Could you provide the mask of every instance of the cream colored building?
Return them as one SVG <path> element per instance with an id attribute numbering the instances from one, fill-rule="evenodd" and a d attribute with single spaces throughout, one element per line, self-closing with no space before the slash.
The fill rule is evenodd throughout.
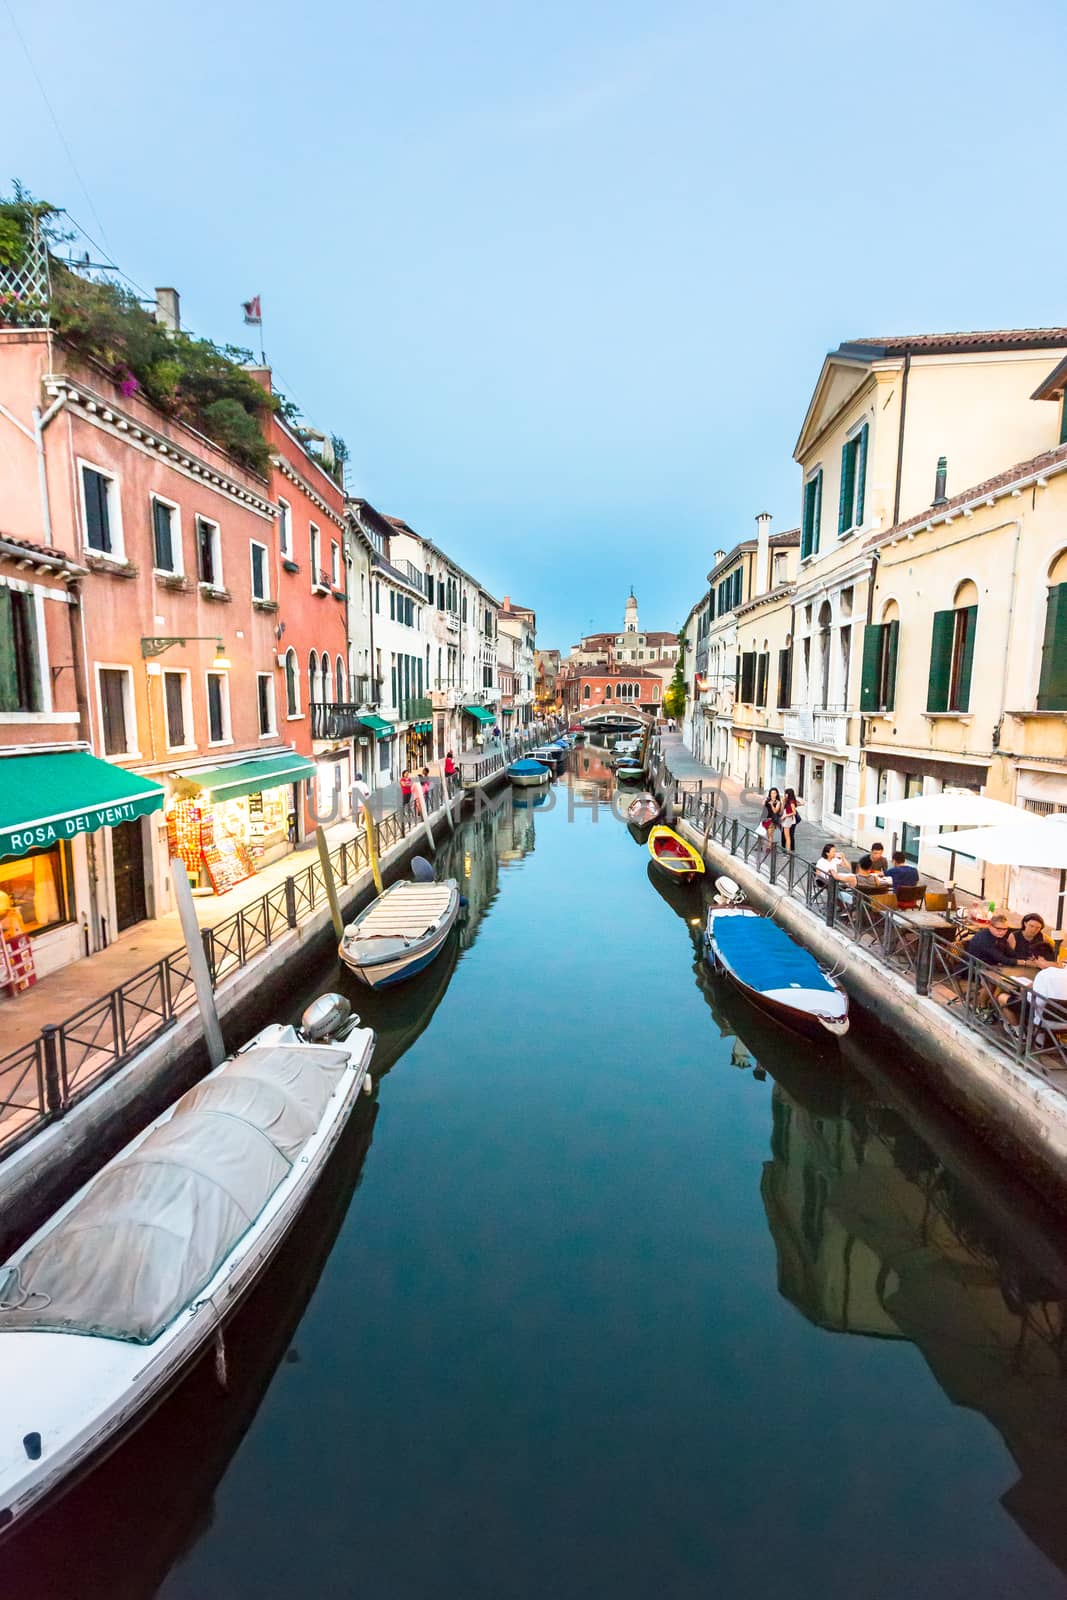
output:
<path id="1" fill-rule="evenodd" d="M 862 637 L 872 603 L 873 538 L 930 507 L 939 487 L 938 461 L 945 460 L 948 486 L 980 483 L 1008 462 L 1029 460 L 1056 439 L 1051 407 L 1032 400 L 1033 393 L 1067 352 L 1067 328 L 871 339 L 844 343 L 825 359 L 794 453 L 803 475 L 800 567 L 794 596 L 792 709 L 785 719 L 789 783 L 799 791 L 807 819 L 845 837 L 853 836 L 853 811 L 860 802 L 863 741 L 859 702 Z"/>
<path id="2" fill-rule="evenodd" d="M 737 669 L 732 721 L 731 774 L 750 787 L 765 790 L 773 785 L 783 790 L 787 780 L 786 716 L 791 703 L 792 659 L 792 599 L 799 557 L 800 529 L 768 537 L 765 554 L 758 542 L 755 585 L 753 597 L 735 610 Z"/>
<path id="3" fill-rule="evenodd" d="M 1056 445 L 1061 418 L 1046 402 L 1028 402 L 1053 447 L 902 522 L 867 543 L 876 562 L 871 625 L 868 630 L 859 682 L 865 734 L 863 804 L 956 787 L 979 790 L 1039 814 L 1067 810 L 1067 443 Z M 1058 929 L 1066 922 L 1059 872 L 1001 869 L 957 856 L 955 878 L 959 886 L 1022 911 L 1036 908 Z M 949 855 L 932 844 L 933 832 L 904 831 L 899 842 L 926 875 L 946 878 Z M 861 835 L 893 843 L 893 829 L 869 824 Z"/>

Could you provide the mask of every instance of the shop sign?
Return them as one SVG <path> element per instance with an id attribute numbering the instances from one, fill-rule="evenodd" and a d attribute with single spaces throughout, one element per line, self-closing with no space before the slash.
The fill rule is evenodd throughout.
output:
<path id="1" fill-rule="evenodd" d="M 58 842 L 71 840 L 79 834 L 93 832 L 103 827 L 112 827 L 159 809 L 163 796 L 155 794 L 138 800 L 104 806 L 0 833 L 0 855 L 22 855 L 34 849 L 51 846 Z"/>

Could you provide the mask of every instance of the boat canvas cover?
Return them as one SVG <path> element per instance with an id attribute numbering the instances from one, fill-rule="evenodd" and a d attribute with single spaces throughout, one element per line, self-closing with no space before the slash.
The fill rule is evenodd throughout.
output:
<path id="1" fill-rule="evenodd" d="M 106 1167 L 75 1206 L 8 1272 L 0 1271 L 0 1332 L 31 1329 L 94 1335 L 150 1344 L 210 1281 L 287 1176 L 296 1153 L 315 1130 L 348 1056 L 343 1050 L 282 1048 L 254 1048 L 190 1091 L 177 1104 L 172 1115 L 135 1148 Z"/>
<path id="2" fill-rule="evenodd" d="M 714 919 L 713 937 L 722 956 L 739 980 L 758 992 L 779 992 L 786 1001 L 791 988 L 837 992 L 812 955 L 793 941 L 781 927 L 767 918 L 756 916 L 721 916 Z"/>
<path id="3" fill-rule="evenodd" d="M 544 763 L 531 759 L 522 759 L 514 762 L 508 771 L 521 775 L 535 775 L 546 774 L 549 769 Z"/>

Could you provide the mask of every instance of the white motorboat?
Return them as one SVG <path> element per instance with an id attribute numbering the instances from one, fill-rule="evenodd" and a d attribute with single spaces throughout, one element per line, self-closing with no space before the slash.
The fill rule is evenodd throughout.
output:
<path id="1" fill-rule="evenodd" d="M 374 988 L 385 988 L 404 981 L 424 969 L 440 952 L 459 914 L 460 898 L 457 882 L 450 878 L 442 882 L 402 881 L 390 885 L 346 928 L 338 949 L 341 962 L 362 981 Z"/>
<path id="2" fill-rule="evenodd" d="M 140 1425 L 213 1342 L 224 1369 L 223 1326 L 262 1275 L 299 1214 L 348 1120 L 367 1075 L 375 1034 L 359 1026 L 343 996 L 324 996 L 305 1012 L 301 1027 L 272 1024 L 185 1094 L 116 1155 L 0 1268 L 0 1532 L 14 1526 L 64 1490 Z"/>

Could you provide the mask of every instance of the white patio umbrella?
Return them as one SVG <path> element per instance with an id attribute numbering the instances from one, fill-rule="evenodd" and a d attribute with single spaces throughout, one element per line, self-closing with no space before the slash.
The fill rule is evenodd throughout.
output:
<path id="1" fill-rule="evenodd" d="M 900 822 L 920 827 L 977 827 L 987 824 L 1007 824 L 1030 819 L 1031 814 L 1013 805 L 971 792 L 942 792 L 920 795 L 896 801 L 887 801 L 858 808 L 856 816 L 876 815 L 887 822 Z M 948 879 L 950 883 L 954 880 L 956 851 L 965 847 L 945 845 L 950 852 Z"/>
<path id="2" fill-rule="evenodd" d="M 1043 869 L 1059 869 L 1057 927 L 1063 927 L 1064 898 L 1067 887 L 1067 814 L 1039 817 L 1024 812 L 1025 820 L 988 827 L 968 829 L 939 834 L 934 843 L 948 850 L 975 856 L 987 863 Z"/>

